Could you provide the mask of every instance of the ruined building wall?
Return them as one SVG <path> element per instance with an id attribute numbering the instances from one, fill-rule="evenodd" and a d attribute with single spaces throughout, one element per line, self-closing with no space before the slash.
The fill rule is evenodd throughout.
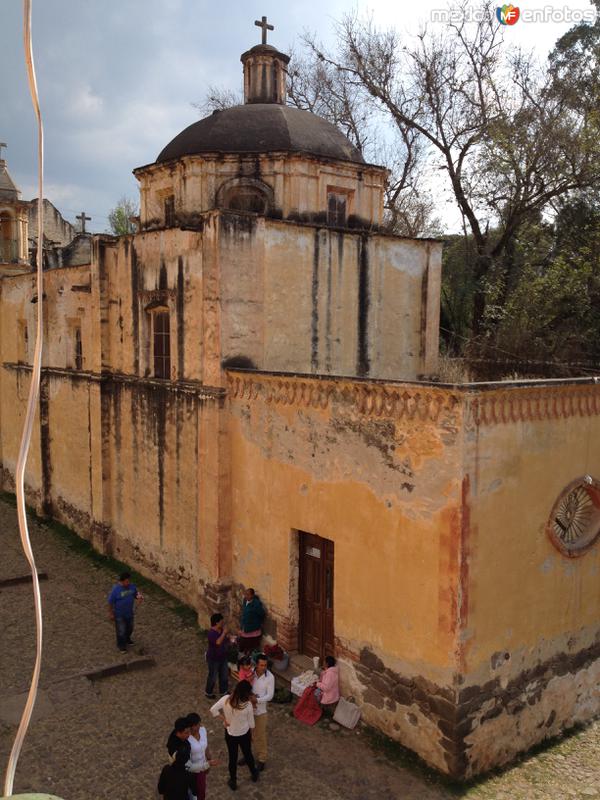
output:
<path id="1" fill-rule="evenodd" d="M 44 225 L 43 233 L 48 241 L 61 246 L 68 245 L 74 238 L 76 234 L 75 227 L 63 218 L 61 214 L 58 210 L 48 199 L 44 198 L 43 203 Z M 38 203 L 37 199 L 33 199 L 28 203 L 29 237 L 37 241 L 37 225 Z"/>
<path id="2" fill-rule="evenodd" d="M 299 605 L 298 586 L 299 530 L 334 541 L 334 629 L 337 654 L 341 657 L 343 690 L 361 702 L 364 719 L 396 738 L 442 771 L 452 771 L 454 752 L 445 732 L 452 719 L 457 645 L 461 611 L 459 598 L 462 504 L 462 440 L 460 400 L 452 391 L 401 384 L 360 382 L 256 373 L 230 372 L 233 575 L 234 583 L 254 586 L 268 606 L 274 636 L 292 649 L 298 645 Z"/>
<path id="3" fill-rule="evenodd" d="M 553 544 L 547 530 L 554 504 L 574 480 L 589 476 L 600 479 L 600 386 L 587 382 L 562 385 L 558 382 L 531 386 L 507 387 L 474 393 L 468 414 L 465 467 L 469 480 L 470 523 L 468 544 L 468 571 L 463 589 L 467 595 L 461 661 L 465 681 L 457 701 L 465 738 L 464 757 L 468 775 L 507 762 L 536 743 L 600 712 L 600 700 L 597 689 L 600 673 L 600 546 L 597 542 L 581 555 L 568 557 Z"/>

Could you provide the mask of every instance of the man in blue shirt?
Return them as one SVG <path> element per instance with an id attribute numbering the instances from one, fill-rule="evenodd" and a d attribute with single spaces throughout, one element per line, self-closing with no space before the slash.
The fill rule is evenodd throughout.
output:
<path id="1" fill-rule="evenodd" d="M 109 616 L 115 623 L 117 646 L 121 653 L 127 652 L 127 644 L 133 644 L 131 637 L 133 630 L 135 602 L 142 600 L 142 596 L 135 585 L 130 582 L 130 572 L 125 572 L 120 575 L 118 583 L 114 585 L 108 597 Z"/>

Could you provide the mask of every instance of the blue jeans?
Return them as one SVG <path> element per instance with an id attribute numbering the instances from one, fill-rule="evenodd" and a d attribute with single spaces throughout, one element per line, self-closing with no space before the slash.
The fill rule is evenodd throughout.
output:
<path id="1" fill-rule="evenodd" d="M 218 677 L 220 694 L 226 694 L 228 691 L 229 672 L 227 660 L 219 661 L 215 661 L 211 659 L 207 659 L 208 675 L 206 685 L 206 694 L 212 694 Z"/>
<path id="2" fill-rule="evenodd" d="M 131 617 L 115 617 L 115 623 L 117 646 L 120 650 L 124 650 L 130 642 L 131 636 L 133 632 L 133 616 Z"/>

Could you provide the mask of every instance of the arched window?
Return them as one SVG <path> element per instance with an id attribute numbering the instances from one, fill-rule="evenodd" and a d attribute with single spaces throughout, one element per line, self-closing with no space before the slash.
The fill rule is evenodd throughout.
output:
<path id="1" fill-rule="evenodd" d="M 268 213 L 272 205 L 273 199 L 273 191 L 268 185 L 259 180 L 250 178 L 242 178 L 229 181 L 221 186 L 217 195 L 217 206 L 224 209 L 254 213 L 264 215 Z"/>
<path id="2" fill-rule="evenodd" d="M 239 187 L 241 188 L 231 190 L 228 194 L 225 207 L 231 210 L 250 212 L 261 214 L 265 213 L 267 209 L 267 201 L 263 193 L 251 187 Z"/>

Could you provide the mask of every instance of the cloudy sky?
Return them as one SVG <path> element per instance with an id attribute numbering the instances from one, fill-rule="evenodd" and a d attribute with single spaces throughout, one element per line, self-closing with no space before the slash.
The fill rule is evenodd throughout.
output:
<path id="1" fill-rule="evenodd" d="M 335 22 L 348 12 L 372 13 L 376 24 L 395 27 L 412 36 L 435 9 L 446 8 L 446 0 L 373 0 L 359 4 L 346 0 L 292 0 L 284 5 L 274 0 L 211 2 L 204 0 L 33 0 L 34 51 L 46 138 L 46 195 L 71 222 L 82 209 L 94 218 L 88 228 L 96 232 L 107 229 L 107 213 L 122 195 L 137 198 L 137 183 L 130 172 L 134 167 L 150 163 L 176 134 L 199 117 L 191 103 L 202 100 L 209 85 L 221 85 L 238 90 L 241 85 L 240 54 L 261 39 L 253 21 L 266 14 L 277 30 L 269 37 L 278 48 L 287 50 L 305 30 L 316 32 L 324 43 L 334 43 Z M 35 130 L 22 55 L 22 0 L 0 0 L 0 140 L 9 143 L 5 154 L 10 172 L 26 200 L 36 196 Z M 570 24 L 553 21 L 506 27 L 506 36 L 522 45 L 534 46 L 543 56 Z M 590 10 L 589 0 L 554 2 L 555 9 Z M 548 7 L 548 0 L 522 0 L 520 10 Z"/>

